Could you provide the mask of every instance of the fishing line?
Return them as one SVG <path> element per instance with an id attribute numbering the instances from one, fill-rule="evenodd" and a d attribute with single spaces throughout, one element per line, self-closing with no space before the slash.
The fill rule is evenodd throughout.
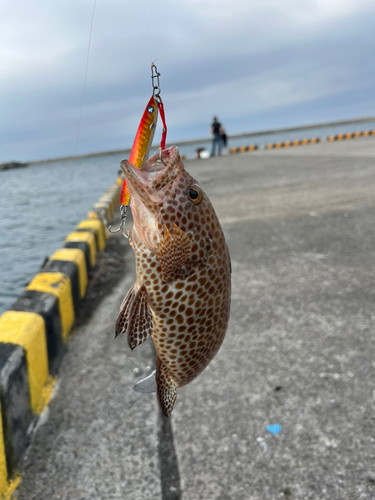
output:
<path id="1" fill-rule="evenodd" d="M 91 44 L 92 33 L 94 17 L 96 5 L 97 0 L 94 0 L 94 4 L 93 8 L 90 28 L 88 45 L 85 70 L 83 87 L 82 91 L 81 102 L 78 124 L 76 140 L 74 154 L 76 155 L 77 153 L 79 138 L 81 124 L 83 108 L 84 104 L 85 93 L 87 80 L 88 71 L 89 59 Z"/>
<path id="2" fill-rule="evenodd" d="M 85 97 L 86 91 L 87 80 L 89 61 L 92 35 L 94 18 L 97 0 L 94 0 L 94 2 L 91 19 L 89 35 L 87 51 L 85 68 L 83 85 L 81 99 L 77 129 L 77 132 L 75 141 L 74 156 L 77 156 L 78 147 L 80 135 L 81 126 L 83 111 Z M 75 167 L 73 167 L 71 182 L 71 192 L 73 192 L 74 179 L 75 171 Z M 73 203 L 72 203 L 74 211 L 78 219 L 80 216 L 76 209 L 76 205 L 73 197 Z"/>
<path id="3" fill-rule="evenodd" d="M 152 45 L 151 41 L 149 25 L 148 16 L 145 16 L 145 17 L 142 21 L 147 31 L 148 40 L 150 52 L 151 62 L 154 60 L 153 56 Z M 149 8 L 149 5 L 148 5 L 146 0 L 143 0 L 144 10 L 144 12 L 148 12 Z"/>
<path id="4" fill-rule="evenodd" d="M 148 28 L 147 29 L 148 39 L 150 51 L 151 61 L 155 60 L 153 58 L 153 54 L 151 40 L 150 34 Z"/>

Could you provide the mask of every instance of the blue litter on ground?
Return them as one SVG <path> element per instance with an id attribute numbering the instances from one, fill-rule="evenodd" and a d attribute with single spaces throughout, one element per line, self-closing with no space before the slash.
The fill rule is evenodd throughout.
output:
<path id="1" fill-rule="evenodd" d="M 267 425 L 266 428 L 269 432 L 275 435 L 279 433 L 280 432 L 282 427 L 281 426 L 281 425 L 277 423 L 272 425 Z"/>

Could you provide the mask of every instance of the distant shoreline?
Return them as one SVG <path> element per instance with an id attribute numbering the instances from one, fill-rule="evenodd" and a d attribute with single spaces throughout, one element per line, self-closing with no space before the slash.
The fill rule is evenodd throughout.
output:
<path id="1" fill-rule="evenodd" d="M 29 163 L 25 162 L 19 162 L 11 161 L 9 162 L 5 162 L 0 164 L 0 171 L 9 170 L 18 168 L 22 168 L 27 167 Z"/>
<path id="2" fill-rule="evenodd" d="M 229 135 L 227 139 L 237 139 L 243 137 L 254 137 L 266 134 L 275 134 L 283 132 L 287 132 L 298 131 L 306 129 L 312 129 L 340 125 L 344 125 L 352 123 L 363 123 L 371 121 L 375 121 L 375 116 L 347 120 L 328 122 L 299 126 L 264 130 L 252 132 Z M 125 154 L 131 152 L 131 147 L 122 149 L 92 153 L 89 153 L 81 155 L 58 157 L 49 159 L 29 161 L 26 163 L 29 165 L 51 163 L 57 161 L 67 161 L 72 160 L 98 157 L 110 155 L 115 155 L 123 153 Z M 167 148 L 173 144 L 177 146 L 183 146 L 193 144 L 201 144 L 212 141 L 211 137 L 208 138 L 182 141 L 171 143 L 167 143 Z"/>

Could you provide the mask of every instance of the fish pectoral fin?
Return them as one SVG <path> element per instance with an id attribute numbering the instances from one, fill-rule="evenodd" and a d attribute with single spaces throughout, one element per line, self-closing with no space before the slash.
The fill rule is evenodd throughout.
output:
<path id="1" fill-rule="evenodd" d="M 156 375 L 157 397 L 160 407 L 164 415 L 167 417 L 171 414 L 177 397 L 177 390 L 176 385 L 172 378 L 168 372 L 166 367 L 157 356 L 156 363 Z"/>
<path id="2" fill-rule="evenodd" d="M 143 283 L 137 292 L 131 305 L 129 313 L 127 330 L 128 342 L 129 345 L 132 350 L 146 340 L 152 334 L 153 328 L 153 316 L 148 303 L 148 298 L 147 289 Z"/>
<path id="3" fill-rule="evenodd" d="M 150 375 L 143 379 L 137 382 L 134 386 L 134 390 L 141 393 L 153 393 L 157 391 L 156 383 L 156 379 L 155 375 L 156 371 L 155 369 Z"/>
<path id="4" fill-rule="evenodd" d="M 115 331 L 115 338 L 120 334 L 126 333 L 128 325 L 128 320 L 130 309 L 136 295 L 137 291 L 137 282 L 131 288 L 125 297 L 120 307 L 120 311 L 116 322 Z"/>
<path id="5" fill-rule="evenodd" d="M 171 235 L 167 227 L 165 227 L 165 233 L 161 239 L 157 254 L 161 268 L 164 282 L 173 279 L 174 275 L 184 264 L 188 260 L 191 253 L 192 245 L 190 238 L 174 223 L 173 234 L 173 238 Z"/>

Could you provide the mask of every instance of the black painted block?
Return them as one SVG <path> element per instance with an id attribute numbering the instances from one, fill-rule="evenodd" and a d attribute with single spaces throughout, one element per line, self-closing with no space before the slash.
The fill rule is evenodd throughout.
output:
<path id="1" fill-rule="evenodd" d="M 62 328 L 60 314 L 58 304 L 58 299 L 55 295 L 47 293 L 31 290 L 25 290 L 16 301 L 9 309 L 16 311 L 32 312 L 38 314 L 43 317 L 45 323 L 48 357 L 49 373 L 53 375 L 57 374 L 63 355 L 65 351 L 65 347 L 62 338 Z"/>
<path id="2" fill-rule="evenodd" d="M 0 397 L 4 436 L 4 442 L 8 472 L 10 477 L 17 469 L 20 460 L 30 442 L 30 435 L 28 430 L 35 417 L 33 415 L 30 406 L 29 388 L 26 359 L 26 355 L 24 349 L 20 346 L 8 343 L 0 344 Z"/>

